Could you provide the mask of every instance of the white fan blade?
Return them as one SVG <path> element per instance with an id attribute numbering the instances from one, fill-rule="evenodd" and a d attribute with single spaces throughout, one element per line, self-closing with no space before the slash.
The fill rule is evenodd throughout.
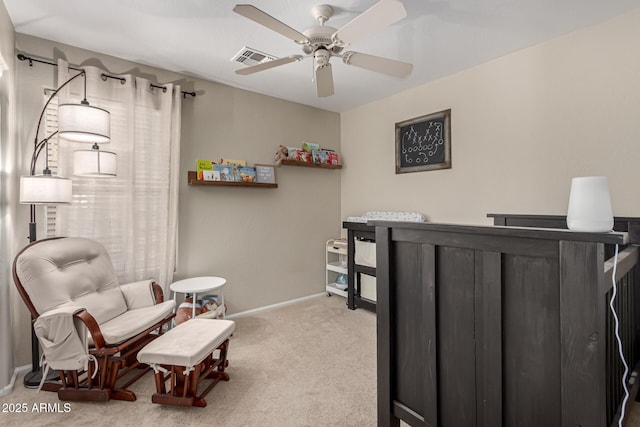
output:
<path id="1" fill-rule="evenodd" d="M 247 75 L 262 71 L 290 63 L 299 61 L 303 59 L 303 57 L 299 55 L 290 56 L 262 63 L 252 66 L 235 70 L 235 73 L 241 75 Z"/>
<path id="2" fill-rule="evenodd" d="M 332 36 L 333 40 L 346 45 L 384 28 L 406 17 L 407 15 L 405 8 L 400 0 L 380 0 L 380 1 L 335 32 Z"/>
<path id="3" fill-rule="evenodd" d="M 413 68 L 412 64 L 386 58 L 355 52 L 346 52 L 343 56 L 343 61 L 347 64 L 377 72 L 401 78 L 406 77 L 411 74 Z"/>
<path id="4" fill-rule="evenodd" d="M 315 76 L 317 92 L 317 97 L 326 97 L 330 96 L 334 94 L 334 88 L 332 72 L 331 64 L 327 64 L 317 68 L 315 72 Z"/>
<path id="5" fill-rule="evenodd" d="M 252 5 L 244 4 L 234 6 L 233 11 L 280 34 L 300 44 L 309 42 L 307 37 L 301 33 L 278 20 Z"/>

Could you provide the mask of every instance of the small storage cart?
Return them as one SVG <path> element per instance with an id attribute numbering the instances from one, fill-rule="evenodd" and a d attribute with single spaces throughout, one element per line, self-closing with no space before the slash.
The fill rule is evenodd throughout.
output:
<path id="1" fill-rule="evenodd" d="M 331 239 L 326 242 L 326 276 L 325 280 L 327 297 L 335 294 L 347 298 L 347 280 L 341 282 L 340 277 L 346 279 L 348 274 L 347 263 L 347 242 L 343 239 Z"/>

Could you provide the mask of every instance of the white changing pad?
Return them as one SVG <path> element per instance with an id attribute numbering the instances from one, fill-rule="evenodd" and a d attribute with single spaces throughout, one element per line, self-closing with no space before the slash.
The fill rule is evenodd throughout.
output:
<path id="1" fill-rule="evenodd" d="M 423 222 L 427 219 L 422 214 L 414 212 L 374 211 L 369 212 L 365 212 L 364 216 L 356 217 L 348 217 L 346 221 L 349 222 L 358 222 L 365 223 L 371 220 L 405 221 L 414 222 Z"/>

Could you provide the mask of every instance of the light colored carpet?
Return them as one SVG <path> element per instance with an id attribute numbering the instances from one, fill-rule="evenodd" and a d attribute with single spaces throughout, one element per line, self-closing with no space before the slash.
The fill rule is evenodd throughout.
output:
<path id="1" fill-rule="evenodd" d="M 179 426 L 376 426 L 376 329 L 375 314 L 362 310 L 347 310 L 344 298 L 323 296 L 249 317 L 235 319 L 236 331 L 231 339 L 228 372 L 231 378 L 230 382 L 221 382 L 206 396 L 207 404 L 206 408 L 186 408 L 165 406 L 151 403 L 151 396 L 155 390 L 152 374 L 148 374 L 131 388 L 137 393 L 137 402 L 110 401 L 105 403 L 69 402 L 70 412 L 40 413 L 34 411 L 33 404 L 59 403 L 62 412 L 64 402 L 59 401 L 55 393 L 31 390 L 22 387 L 22 378 L 18 378 L 13 392 L 0 399 L 1 409 L 9 408 L 10 404 L 27 404 L 27 413 L 0 412 L 0 425 L 20 426 Z"/>

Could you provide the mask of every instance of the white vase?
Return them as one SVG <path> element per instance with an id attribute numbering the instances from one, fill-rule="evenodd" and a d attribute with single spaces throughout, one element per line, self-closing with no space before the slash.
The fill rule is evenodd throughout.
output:
<path id="1" fill-rule="evenodd" d="M 572 179 L 570 195 L 567 216 L 567 225 L 569 229 L 573 231 L 590 232 L 608 232 L 612 230 L 614 223 L 607 178 L 603 176 L 596 176 L 592 177 L 577 177 Z"/>

